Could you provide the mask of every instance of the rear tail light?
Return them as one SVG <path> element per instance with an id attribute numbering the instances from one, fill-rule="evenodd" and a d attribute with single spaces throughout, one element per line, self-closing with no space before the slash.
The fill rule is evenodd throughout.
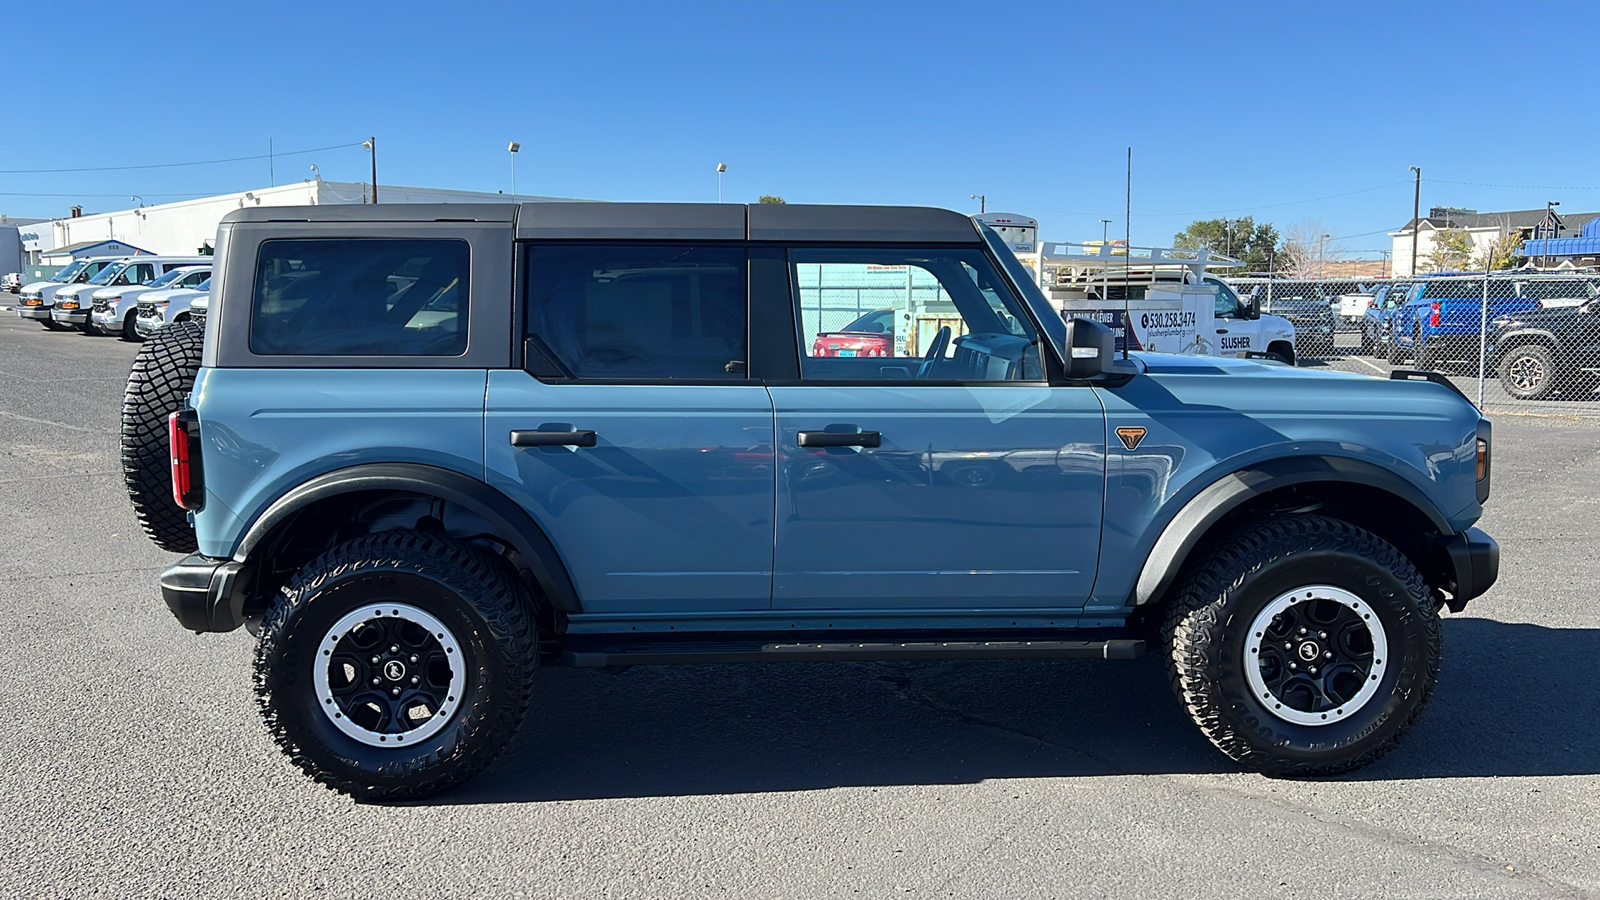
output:
<path id="1" fill-rule="evenodd" d="M 204 493 L 203 474 L 200 462 L 200 451 L 198 417 L 193 409 L 183 409 L 169 414 L 168 425 L 174 503 L 182 509 L 196 511 L 202 508 Z"/>
<path id="2" fill-rule="evenodd" d="M 1437 327 L 1441 325 L 1441 302 L 1435 301 L 1431 304 L 1430 311 L 1430 326 Z"/>

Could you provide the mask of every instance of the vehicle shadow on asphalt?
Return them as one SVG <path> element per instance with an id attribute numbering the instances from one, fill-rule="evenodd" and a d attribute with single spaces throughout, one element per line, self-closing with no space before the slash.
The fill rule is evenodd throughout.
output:
<path id="1" fill-rule="evenodd" d="M 1129 662 L 964 662 L 659 666 L 600 672 L 551 668 L 541 673 L 537 697 L 517 739 L 491 771 L 430 803 L 463 804 L 814 790 L 845 786 L 972 783 L 1000 778 L 1229 773 L 1240 771 L 1202 738 L 1173 698 L 1159 658 Z M 1587 661 L 1600 656 L 1600 629 L 1565 629 L 1452 617 L 1445 622 L 1446 663 L 1434 703 L 1408 739 L 1381 761 L 1340 780 L 1600 774 L 1600 717 L 1593 716 Z"/>

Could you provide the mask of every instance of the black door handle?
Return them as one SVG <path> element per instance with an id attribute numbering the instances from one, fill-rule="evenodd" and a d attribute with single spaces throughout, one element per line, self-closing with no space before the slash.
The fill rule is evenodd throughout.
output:
<path id="1" fill-rule="evenodd" d="M 515 447 L 537 447 L 558 446 L 595 447 L 597 443 L 597 433 L 592 430 L 558 431 L 516 430 L 510 432 L 510 444 Z"/>
<path id="2" fill-rule="evenodd" d="M 798 446 L 803 447 L 825 448 L 830 447 L 851 447 L 878 448 L 881 444 L 881 434 L 877 431 L 856 431 L 852 432 L 836 431 L 800 431 L 798 435 Z"/>
<path id="3" fill-rule="evenodd" d="M 1227 329 L 1217 329 L 1216 332 L 1218 334 L 1225 334 L 1229 333 Z"/>

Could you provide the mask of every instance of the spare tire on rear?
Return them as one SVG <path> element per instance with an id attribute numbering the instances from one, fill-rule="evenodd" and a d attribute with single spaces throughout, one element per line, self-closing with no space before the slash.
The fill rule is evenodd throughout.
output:
<path id="1" fill-rule="evenodd" d="M 186 511 L 176 504 L 173 495 L 167 420 L 170 414 L 183 406 L 195 382 L 200 363 L 204 329 L 198 322 L 177 322 L 157 332 L 137 353 L 126 387 L 121 417 L 121 455 L 125 485 L 140 525 L 158 547 L 172 552 L 191 553 L 197 550 L 196 536 Z"/>

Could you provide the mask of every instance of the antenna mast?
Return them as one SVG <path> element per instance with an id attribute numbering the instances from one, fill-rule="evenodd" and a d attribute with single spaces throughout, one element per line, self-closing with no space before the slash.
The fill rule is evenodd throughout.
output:
<path id="1" fill-rule="evenodd" d="M 1129 298 L 1131 291 L 1131 162 L 1132 150 L 1131 145 L 1127 151 L 1124 266 L 1124 316 L 1123 325 L 1124 329 L 1123 348 L 1124 360 L 1128 359 L 1129 350 L 1132 334 Z"/>

